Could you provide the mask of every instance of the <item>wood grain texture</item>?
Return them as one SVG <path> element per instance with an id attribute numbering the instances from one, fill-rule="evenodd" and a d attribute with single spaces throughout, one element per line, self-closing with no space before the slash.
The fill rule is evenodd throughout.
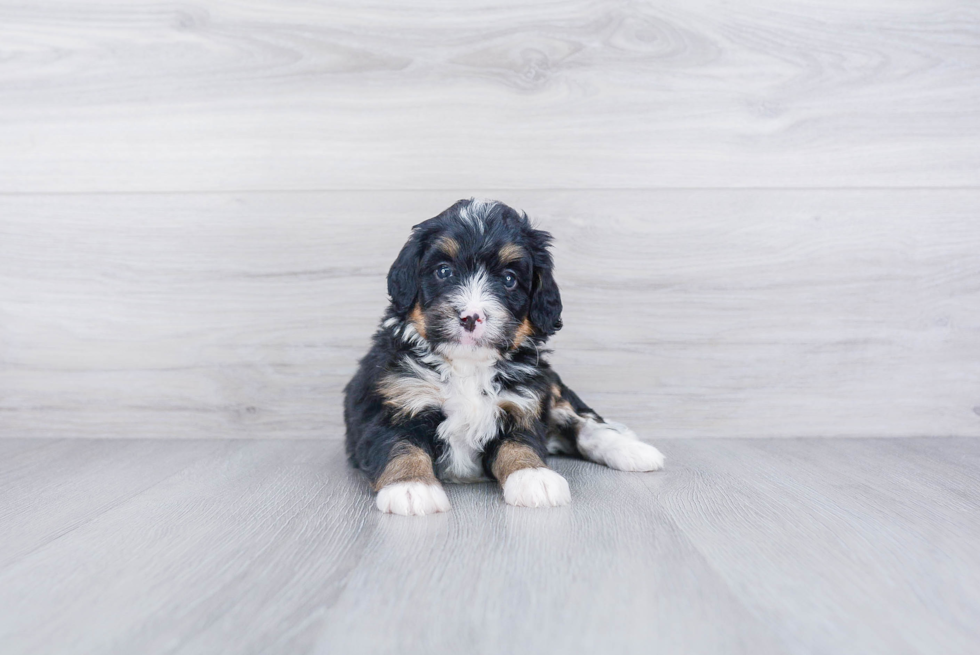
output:
<path id="1" fill-rule="evenodd" d="M 44 446 L 10 454 L 7 445 L 25 444 L 25 440 L 1 440 L 4 460 L 0 467 L 0 521 L 6 527 L 0 546 L 0 567 L 73 530 L 109 509 L 128 500 L 219 448 L 216 441 L 197 441 L 177 450 L 162 440 L 127 440 L 124 445 L 114 441 L 66 440 L 26 440 Z"/>
<path id="2" fill-rule="evenodd" d="M 23 557 L 1 568 L 3 596 L 0 624 L 0 649 L 7 653 L 64 652 L 168 652 L 194 644 L 211 642 L 204 652 L 231 652 L 236 639 L 248 642 L 240 652 L 301 652 L 286 646 L 291 638 L 302 640 L 303 621 L 315 619 L 320 604 L 329 603 L 341 589 L 345 573 L 361 555 L 359 537 L 368 507 L 360 479 L 348 471 L 341 450 L 314 441 L 298 447 L 293 441 L 211 441 L 212 454 L 199 458 L 198 442 L 141 442 L 143 448 L 159 443 L 197 461 Z M 130 466 L 155 467 L 155 453 L 130 449 Z M 37 511 L 59 511 L 56 498 Z M 81 484 L 77 475 L 75 494 L 98 483 Z M 267 640 L 276 640 L 276 651 L 263 647 Z M 115 442 L 86 443 L 96 449 Z M 35 465 L 42 473 L 51 462 Z M 81 475 L 90 467 L 75 464 Z"/>
<path id="3" fill-rule="evenodd" d="M 0 12 L 0 192 L 479 188 L 544 188 L 976 186 L 980 180 L 979 12 L 973 2 L 914 0 L 708 2 L 583 0 L 541 3 L 503 0 L 466 7 L 434 0 L 241 2 L 5 2 Z"/>
<path id="4" fill-rule="evenodd" d="M 729 443 L 722 441 L 671 441 L 674 464 L 684 467 L 691 460 L 711 459 L 685 475 L 662 481 L 645 479 L 665 512 L 699 547 L 700 552 L 756 617 L 769 625 L 783 642 L 807 644 L 809 652 L 880 652 L 885 653 L 972 652 L 980 646 L 977 611 L 980 606 L 980 571 L 971 564 L 980 537 L 975 528 L 980 511 L 977 494 L 961 490 L 980 488 L 975 469 L 964 471 L 964 460 L 977 461 L 978 443 L 953 440 L 841 440 L 835 446 L 821 440 L 775 440 Z M 887 585 L 887 600 L 867 597 L 874 578 Z M 933 630 L 938 621 L 955 627 L 940 635 Z M 819 622 L 797 621 L 798 616 L 822 617 Z"/>
<path id="5" fill-rule="evenodd" d="M 660 653 L 833 654 L 845 652 L 968 655 L 980 648 L 980 499 L 980 439 L 689 439 L 664 444 L 670 466 L 658 474 L 629 474 L 566 458 L 550 461 L 570 481 L 573 505 L 549 511 L 508 508 L 494 485 L 448 485 L 453 511 L 419 520 L 378 513 L 365 480 L 345 467 L 340 443 L 286 440 L 0 441 L 0 452 L 52 450 L 51 457 L 22 460 L 19 484 L 0 488 L 1 533 L 35 540 L 35 547 L 0 563 L 0 651 L 7 653 L 459 653 Z M 99 493 L 108 468 L 121 483 L 132 469 L 157 478 L 61 534 L 49 531 L 46 519 L 62 520 L 64 502 Z M 62 470 L 60 488 L 51 489 L 51 465 Z M 39 519 L 28 524 L 17 518 L 28 507 Z M 89 445 L 85 459 L 70 449 Z"/>
<path id="6" fill-rule="evenodd" d="M 517 653 L 976 654 L 980 649 L 980 440 L 936 437 L 980 437 L 980 84 L 980 11 L 973 2 L 868 0 L 722 2 L 581 0 L 539 3 L 498 0 L 468 7 L 431 0 L 107 2 L 0 1 L 0 653 Z M 628 475 L 571 459 L 550 462 L 570 480 L 573 506 L 545 512 L 505 507 L 494 485 L 449 486 L 453 512 L 419 521 L 379 514 L 366 482 L 343 461 L 340 395 L 385 305 L 384 274 L 411 226 L 470 195 L 495 197 L 525 210 L 554 235 L 566 319 L 552 359 L 565 381 L 603 414 L 627 423 L 666 452 L 666 472 Z"/>
<path id="7" fill-rule="evenodd" d="M 524 209 L 555 235 L 558 279 L 563 291 L 565 327 L 555 340 L 553 362 L 570 386 L 606 416 L 627 422 L 646 438 L 708 436 L 978 436 L 980 426 L 980 227 L 975 217 L 980 191 L 967 190 L 502 192 L 484 192 Z M 209 438 L 214 437 L 341 438 L 341 388 L 353 373 L 386 302 L 385 273 L 413 224 L 438 212 L 461 195 L 453 192 L 30 196 L 0 197 L 0 436 Z"/>

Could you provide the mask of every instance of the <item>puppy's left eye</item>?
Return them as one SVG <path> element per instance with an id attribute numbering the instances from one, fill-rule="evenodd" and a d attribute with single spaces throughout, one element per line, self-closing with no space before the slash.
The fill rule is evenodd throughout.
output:
<path id="1" fill-rule="evenodd" d="M 449 265 L 443 264 L 436 269 L 435 274 L 438 279 L 447 279 L 453 275 L 453 270 Z"/>
<path id="2" fill-rule="evenodd" d="M 517 282 L 517 278 L 514 272 L 507 270 L 503 275 L 503 283 L 506 289 L 512 289 L 516 286 Z"/>

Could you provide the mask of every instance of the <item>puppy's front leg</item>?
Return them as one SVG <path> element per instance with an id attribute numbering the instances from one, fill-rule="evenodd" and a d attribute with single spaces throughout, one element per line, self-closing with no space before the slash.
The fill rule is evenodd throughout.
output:
<path id="1" fill-rule="evenodd" d="M 514 440 L 506 438 L 500 441 L 496 449 L 488 451 L 489 463 L 488 467 L 503 489 L 505 502 L 511 505 L 525 507 L 551 507 L 569 505 L 571 498 L 567 481 L 559 474 L 548 467 L 534 449 L 527 445 Z"/>
<path id="2" fill-rule="evenodd" d="M 423 448 L 406 441 L 400 441 L 393 446 L 389 460 L 373 485 L 377 493 L 377 507 L 381 512 L 410 516 L 419 516 L 449 511 L 450 504 L 442 486 L 434 474 L 431 457 Z"/>

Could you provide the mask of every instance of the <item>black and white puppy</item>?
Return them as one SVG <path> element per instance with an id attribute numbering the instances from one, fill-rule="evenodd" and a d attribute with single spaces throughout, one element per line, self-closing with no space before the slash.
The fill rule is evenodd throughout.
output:
<path id="1" fill-rule="evenodd" d="M 440 481 L 461 482 L 494 479 L 502 486 L 505 502 L 515 506 L 544 507 L 567 505 L 571 497 L 566 480 L 544 464 L 548 453 L 579 456 L 625 472 L 661 470 L 665 457 L 655 448 L 638 440 L 626 426 L 605 421 L 562 382 L 544 358 L 543 344 L 562 326 L 560 293 L 552 274 L 551 234 L 533 228 L 526 216 L 497 201 L 461 200 L 441 214 L 417 225 L 390 269 L 387 280 L 391 301 L 369 351 L 345 390 L 346 447 L 351 464 L 365 472 L 377 493 L 377 506 L 381 511 L 407 515 L 424 515 L 451 509 Z"/>

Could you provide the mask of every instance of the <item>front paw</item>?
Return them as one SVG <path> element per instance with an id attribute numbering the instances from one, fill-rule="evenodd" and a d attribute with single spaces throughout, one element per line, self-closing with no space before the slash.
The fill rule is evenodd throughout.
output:
<path id="1" fill-rule="evenodd" d="M 451 507 L 445 492 L 439 483 L 431 484 L 423 482 L 412 481 L 389 484 L 378 491 L 376 504 L 379 511 L 406 516 L 420 516 L 449 511 Z"/>
<path id="2" fill-rule="evenodd" d="M 529 507 L 552 507 L 568 505 L 571 499 L 567 481 L 560 475 L 551 469 L 543 467 L 521 469 L 510 474 L 503 485 L 504 501 L 512 506 Z"/>

